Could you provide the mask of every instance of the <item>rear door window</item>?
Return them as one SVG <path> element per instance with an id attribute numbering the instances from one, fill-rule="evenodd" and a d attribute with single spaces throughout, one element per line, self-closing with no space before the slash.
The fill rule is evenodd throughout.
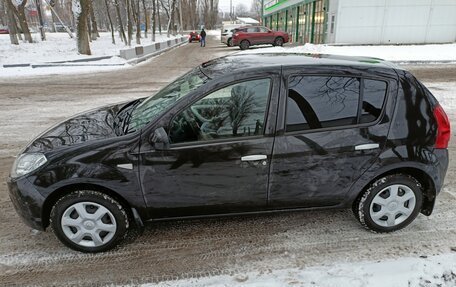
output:
<path id="1" fill-rule="evenodd" d="M 286 131 L 288 132 L 346 126 L 374 122 L 380 117 L 386 97 L 387 89 L 387 83 L 383 81 L 353 77 L 333 76 L 293 76 L 289 78 L 287 103 L 286 126 Z"/>
<path id="2" fill-rule="evenodd" d="M 287 105 L 286 128 L 287 132 L 294 131 L 352 125 L 357 123 L 358 108 L 360 95 L 360 79 L 351 77 L 329 76 L 292 76 L 289 80 Z"/>

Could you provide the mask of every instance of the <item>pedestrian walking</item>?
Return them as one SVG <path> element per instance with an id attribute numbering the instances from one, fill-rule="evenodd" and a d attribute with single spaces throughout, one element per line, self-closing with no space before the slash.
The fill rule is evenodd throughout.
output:
<path id="1" fill-rule="evenodd" d="M 205 47 L 206 41 L 205 43 L 206 33 L 203 27 L 200 33 L 200 45 L 201 47 Z"/>

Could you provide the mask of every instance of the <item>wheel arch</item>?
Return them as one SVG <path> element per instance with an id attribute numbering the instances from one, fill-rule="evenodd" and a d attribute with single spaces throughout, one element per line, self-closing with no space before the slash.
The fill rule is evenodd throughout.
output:
<path id="1" fill-rule="evenodd" d="M 362 187 L 358 189 L 355 195 L 352 199 L 351 203 L 355 202 L 372 183 L 383 177 L 394 174 L 403 174 L 408 175 L 413 177 L 421 184 L 423 191 L 423 201 L 421 209 L 421 213 L 428 216 L 432 213 L 434 207 L 436 196 L 436 189 L 435 184 L 431 176 L 423 170 L 416 167 L 405 166 L 403 167 L 398 167 L 385 171 L 383 171 L 374 177 L 373 179 L 362 185 Z"/>
<path id="2" fill-rule="evenodd" d="M 131 205 L 127 200 L 118 193 L 110 189 L 100 185 L 95 184 L 83 183 L 75 183 L 60 187 L 52 192 L 46 199 L 43 205 L 42 212 L 42 223 L 44 228 L 48 227 L 50 223 L 50 215 L 52 208 L 57 201 L 64 196 L 74 191 L 81 190 L 88 190 L 97 191 L 105 194 L 110 196 L 120 203 L 125 209 L 129 217 L 133 218 L 132 210 Z"/>

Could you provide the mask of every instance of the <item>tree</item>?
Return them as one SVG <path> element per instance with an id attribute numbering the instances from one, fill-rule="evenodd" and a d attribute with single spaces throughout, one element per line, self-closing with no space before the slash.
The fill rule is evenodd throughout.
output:
<path id="1" fill-rule="evenodd" d="M 15 7 L 15 13 L 19 21 L 19 24 L 24 35 L 25 41 L 30 42 L 28 43 L 33 43 L 33 42 L 25 14 L 25 5 L 27 4 L 27 0 L 14 0 L 10 3 L 12 3 L 13 7 Z M 6 0 L 9 1 L 11 0 Z"/>
<path id="2" fill-rule="evenodd" d="M 236 16 L 247 16 L 247 9 L 246 5 L 245 5 L 242 3 L 238 3 L 235 8 L 235 12 Z"/>
<path id="3" fill-rule="evenodd" d="M 111 33 L 112 39 L 112 44 L 115 44 L 115 42 L 114 29 L 110 13 L 109 8 L 108 0 L 105 0 L 105 3 L 107 15 L 109 21 Z"/>
<path id="4" fill-rule="evenodd" d="M 13 10 L 14 8 L 10 1 L 6 0 L 4 1 L 8 19 L 8 27 L 10 39 L 11 44 L 15 45 L 19 45 L 19 43 L 17 35 L 17 25 Z"/>
<path id="5" fill-rule="evenodd" d="M 76 27 L 77 33 L 77 44 L 79 54 L 91 55 L 91 52 L 89 42 L 88 20 L 89 12 L 90 7 L 89 6 L 91 0 L 72 0 L 72 7 L 73 13 L 76 21 L 77 29 Z"/>

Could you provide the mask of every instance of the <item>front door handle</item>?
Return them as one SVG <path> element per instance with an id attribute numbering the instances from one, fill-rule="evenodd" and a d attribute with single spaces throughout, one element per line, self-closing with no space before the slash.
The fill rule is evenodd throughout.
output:
<path id="1" fill-rule="evenodd" d="M 265 155 L 248 155 L 250 156 L 245 156 L 241 157 L 241 161 L 255 161 L 266 160 L 267 158 L 267 156 Z"/>
<path id="2" fill-rule="evenodd" d="M 367 144 L 357 145 L 355 146 L 355 150 L 367 150 L 379 148 L 379 144 L 375 143 L 370 143 L 372 144 Z"/>

